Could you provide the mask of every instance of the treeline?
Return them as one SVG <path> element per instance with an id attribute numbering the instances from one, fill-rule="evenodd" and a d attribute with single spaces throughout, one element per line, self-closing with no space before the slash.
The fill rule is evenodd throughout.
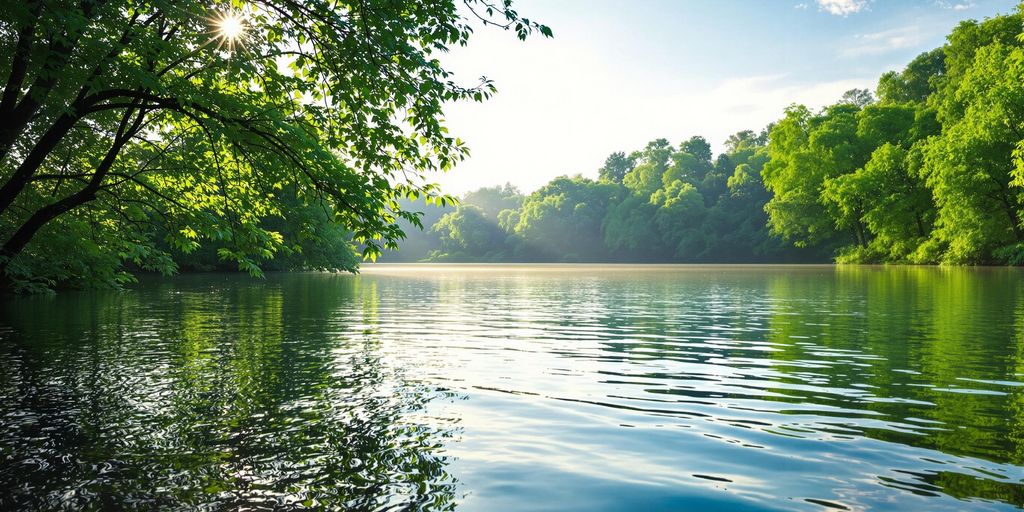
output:
<path id="1" fill-rule="evenodd" d="M 761 173 L 767 160 L 767 132 L 742 131 L 728 139 L 726 152 L 714 157 L 709 142 L 697 135 L 675 146 L 661 138 L 630 154 L 619 152 L 609 155 L 596 180 L 578 176 L 559 176 L 528 196 L 510 185 L 483 188 L 465 195 L 458 206 L 423 208 L 424 232 L 412 231 L 399 252 L 385 255 L 384 261 L 419 261 L 499 262 L 510 261 L 600 262 L 609 261 L 650 262 L 786 262 L 827 261 L 828 253 L 817 248 L 797 248 L 770 234 L 765 206 L 771 197 L 761 180 Z"/>
<path id="2" fill-rule="evenodd" d="M 961 23 L 949 36 L 946 46 L 918 56 L 903 71 L 883 74 L 877 88 L 878 101 L 865 97 L 842 102 L 815 113 L 795 105 L 771 131 L 764 181 L 773 198 L 766 204 L 772 232 L 801 246 L 839 245 L 838 261 L 869 262 L 976 264 L 1019 264 L 1024 262 L 1024 237 L 1021 230 L 1021 212 L 1024 201 L 1024 49 L 1021 8 L 1017 14 Z"/>
<path id="3" fill-rule="evenodd" d="M 866 90 L 850 90 L 836 103 L 816 112 L 798 104 L 787 109 L 783 118 L 760 133 L 745 130 L 728 138 L 724 153 L 714 157 L 707 140 L 695 136 L 675 146 L 663 138 L 635 152 L 610 154 L 596 179 L 562 175 L 528 196 L 508 185 L 467 193 L 458 207 L 425 210 L 425 232 L 412 234 L 400 253 L 385 255 L 385 261 L 615 261 L 756 262 L 836 261 L 862 263 L 1024 264 L 1024 38 L 1024 6 L 1016 14 L 963 22 L 949 35 L 945 46 L 918 56 L 902 71 L 883 74 L 874 94 Z"/>

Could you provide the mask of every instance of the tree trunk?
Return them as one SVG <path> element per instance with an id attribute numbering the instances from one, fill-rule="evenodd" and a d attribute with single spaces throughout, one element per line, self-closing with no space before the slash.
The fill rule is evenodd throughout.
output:
<path id="1" fill-rule="evenodd" d="M 1003 204 L 1006 213 L 1008 217 L 1015 240 L 1018 242 L 1024 241 L 1024 234 L 1021 230 L 1019 214 L 1008 199 L 1007 200 L 1006 194 L 1000 194 L 1000 199 Z"/>
<path id="2" fill-rule="evenodd" d="M 43 226 L 55 218 L 79 206 L 95 199 L 96 195 L 106 175 L 116 160 L 121 150 L 141 124 L 144 114 L 140 114 L 133 126 L 126 130 L 126 124 L 130 115 L 130 111 L 123 119 L 121 128 L 113 143 L 88 183 L 83 189 L 62 199 L 41 208 L 31 215 L 0 248 L 0 275 L 6 275 L 7 268 L 11 260 L 19 254 Z"/>
<path id="3" fill-rule="evenodd" d="M 7 109 L 0 118 L 0 161 L 6 158 L 19 136 L 24 132 L 32 118 L 42 106 L 70 61 L 74 49 L 85 28 L 83 27 L 76 33 L 65 32 L 51 37 L 51 47 L 46 55 L 42 72 L 32 83 L 28 90 L 16 104 L 14 102 L 21 84 L 15 90 L 9 80 L 17 77 L 16 83 L 24 80 L 24 76 L 18 77 L 20 63 L 17 52 L 12 63 L 14 68 L 0 100 Z M 79 6 L 86 21 L 90 21 L 105 0 L 82 0 Z M 26 39 L 25 44 L 29 44 L 32 40 Z M 24 51 L 31 52 L 30 46 Z M 23 42 L 19 39 L 19 46 Z M 34 38 L 34 33 L 29 35 Z"/>
<path id="4" fill-rule="evenodd" d="M 48 156 L 72 128 L 79 118 L 78 114 L 63 114 L 41 138 L 7 181 L 0 189 L 0 215 L 4 214 L 24 188 L 30 181 L 32 177 Z"/>
<path id="5" fill-rule="evenodd" d="M 0 273 L 5 273 L 9 262 L 23 250 L 28 243 L 43 226 L 54 218 L 96 198 L 96 190 L 89 187 L 80 191 L 54 203 L 48 205 L 36 211 L 4 244 L 0 250 Z"/>
<path id="6" fill-rule="evenodd" d="M 19 30 L 17 42 L 12 59 L 11 70 L 4 88 L 2 98 L 0 98 L 0 115 L 6 118 L 13 112 L 18 95 L 24 82 L 28 66 L 28 59 L 35 41 L 36 31 L 36 21 L 35 19 Z M 37 18 L 41 8 L 41 2 L 30 0 L 27 3 L 32 18 Z"/>

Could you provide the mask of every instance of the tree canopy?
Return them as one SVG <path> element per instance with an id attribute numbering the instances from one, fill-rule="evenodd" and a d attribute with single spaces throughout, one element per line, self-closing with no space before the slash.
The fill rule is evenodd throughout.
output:
<path id="1" fill-rule="evenodd" d="M 467 156 L 467 147 L 443 125 L 443 106 L 454 101 L 483 101 L 496 91 L 489 79 L 465 83 L 442 66 L 439 58 L 451 47 L 467 44 L 476 26 L 505 28 L 521 38 L 551 30 L 516 13 L 508 0 L 327 2 L 323 1 L 140 2 L 7 0 L 0 21 L 0 265 L 4 283 L 24 290 L 67 284 L 114 284 L 131 278 L 124 269 L 173 270 L 233 267 L 258 274 L 265 268 L 355 269 L 360 256 L 408 260 L 527 261 L 827 261 L 883 263 L 1024 264 L 1024 11 L 958 24 L 942 47 L 920 54 L 902 70 L 882 74 L 875 90 L 853 89 L 820 110 L 792 104 L 778 121 L 759 131 L 743 130 L 725 140 L 719 155 L 706 138 L 656 139 L 632 151 L 614 150 L 592 177 L 563 175 L 528 195 L 509 185 L 471 191 L 457 207 L 430 179 Z M 405 237 L 404 254 L 392 252 Z"/>
<path id="2" fill-rule="evenodd" d="M 467 148 L 443 126 L 442 107 L 450 101 L 482 101 L 496 90 L 488 79 L 462 84 L 437 59 L 452 46 L 467 45 L 475 24 L 510 29 L 521 39 L 536 31 L 550 37 L 551 30 L 517 14 L 510 2 L 365 0 L 353 2 L 255 0 L 251 1 L 155 1 L 143 2 L 7 0 L 0 7 L 0 211 L 0 272 L 17 287 L 49 286 L 63 282 L 117 282 L 124 279 L 123 264 L 166 272 L 175 271 L 177 257 L 212 245 L 220 258 L 256 274 L 262 261 L 302 253 L 313 243 L 361 243 L 365 257 L 375 257 L 383 247 L 394 247 L 404 234 L 397 220 L 420 224 L 416 215 L 403 209 L 400 198 L 422 196 L 435 203 L 448 201 L 430 182 L 431 173 L 445 170 L 466 156 Z M 319 227 L 325 222 L 341 226 L 349 233 L 341 239 Z M 327 268 L 353 269 L 354 259 L 320 262 Z M 275 229 L 281 219 L 290 229 Z M 323 214 L 307 214 L 312 206 Z"/>
<path id="3" fill-rule="evenodd" d="M 715 157 L 709 143 L 699 135 L 682 141 L 677 148 L 666 139 L 657 139 L 628 155 L 621 151 L 610 154 L 596 181 L 579 175 L 557 177 L 526 197 L 511 186 L 484 188 L 464 194 L 457 208 L 438 209 L 420 202 L 412 207 L 437 220 L 423 237 L 416 236 L 399 251 L 385 254 L 385 261 L 435 261 L 678 262 L 787 262 L 826 261 L 828 255 L 819 250 L 790 247 L 768 233 L 765 205 L 770 196 L 760 176 L 767 161 L 766 134 L 744 131 L 730 137 L 726 152 Z"/>
<path id="4" fill-rule="evenodd" d="M 886 73 L 879 79 L 876 102 L 858 91 L 847 94 L 842 101 L 815 114 L 797 105 L 771 130 L 765 181 L 773 196 L 768 204 L 769 222 L 774 234 L 802 245 L 834 244 L 840 261 L 869 262 L 973 264 L 1024 264 L 1024 234 L 1022 230 L 1024 143 L 1024 5 L 1015 14 L 962 23 L 949 35 L 946 46 L 917 56 L 903 71 Z"/>

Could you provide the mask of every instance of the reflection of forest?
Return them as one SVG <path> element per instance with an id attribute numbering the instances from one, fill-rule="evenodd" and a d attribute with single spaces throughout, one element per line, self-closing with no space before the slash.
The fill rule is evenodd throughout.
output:
<path id="1" fill-rule="evenodd" d="M 454 479 L 445 472 L 446 458 L 436 452 L 443 432 L 407 421 L 408 414 L 424 407 L 433 394 L 407 382 L 399 369 L 388 366 L 379 353 L 381 339 L 366 327 L 377 322 L 376 291 L 372 284 L 342 277 L 321 276 L 311 279 L 272 279 L 260 285 L 234 286 L 233 278 L 192 276 L 132 293 L 67 294 L 51 299 L 29 299 L 5 303 L 4 317 L 12 328 L 0 342 L 0 447 L 0 487 L 14 491 L 0 498 L 1 507 L 54 508 L 60 503 L 78 506 L 135 502 L 141 509 L 166 506 L 380 508 L 384 505 L 447 509 L 454 500 Z"/>
<path id="2" fill-rule="evenodd" d="M 599 294 L 586 289 L 573 291 L 574 297 L 583 297 L 606 330 L 624 333 L 602 340 L 602 360 L 630 363 L 602 373 L 609 381 L 639 383 L 629 400 L 605 405 L 705 421 L 722 421 L 714 406 L 733 403 L 736 417 L 744 413 L 746 425 L 758 425 L 771 432 L 800 437 L 859 436 L 1004 464 L 1024 463 L 1024 387 L 1014 384 L 1024 379 L 1024 287 L 1018 270 L 908 267 L 840 267 L 824 270 L 781 270 L 645 280 L 641 277 L 603 284 Z M 881 482 L 917 493 L 941 492 L 961 498 L 984 498 L 1024 505 L 1024 485 L 997 474 L 988 478 L 951 471 L 927 470 L 906 475 L 910 481 Z M 643 314 L 626 309 L 642 303 Z"/>
<path id="3" fill-rule="evenodd" d="M 838 267 L 834 279 L 776 278 L 767 283 L 779 314 L 771 317 L 770 339 L 783 349 L 772 356 L 780 362 L 822 358 L 822 350 L 869 357 L 854 364 L 825 364 L 814 371 L 827 374 L 829 386 L 850 389 L 859 384 L 869 384 L 868 395 L 839 398 L 845 407 L 876 411 L 887 421 L 923 424 L 911 433 L 889 428 L 863 428 L 864 436 L 938 450 L 949 454 L 976 457 L 999 463 L 1022 464 L 1024 420 L 1022 413 L 1022 388 L 1011 384 L 1021 380 L 1024 319 L 1024 287 L 1016 270 L 996 269 Z M 947 471 L 913 476 L 953 496 L 993 499 L 1024 506 L 1024 489 L 1019 483 L 980 478 Z"/>
<path id="4" fill-rule="evenodd" d="M 458 499 L 446 449 L 464 458 L 466 445 L 480 451 L 475 461 L 520 460 L 506 442 L 557 457 L 576 448 L 609 440 L 643 443 L 617 426 L 595 428 L 605 438 L 582 436 L 573 444 L 550 434 L 607 423 L 629 424 L 715 456 L 722 453 L 722 465 L 755 480 L 764 468 L 748 461 L 803 457 L 805 466 L 828 472 L 844 455 L 860 466 L 844 474 L 922 495 L 935 494 L 1024 505 L 1019 466 L 1024 465 L 1024 378 L 1024 288 L 1015 269 L 861 268 L 857 267 L 683 268 L 618 267 L 597 271 L 575 269 L 457 269 L 398 276 L 385 273 L 359 278 L 324 275 L 280 275 L 255 283 L 224 276 L 186 276 L 149 283 L 132 293 L 76 293 L 6 302 L 0 311 L 0 424 L 0 487 L 23 490 L 0 497 L 0 508 L 55 508 L 61 500 L 80 506 L 132 501 L 147 509 L 181 503 L 195 507 L 452 508 Z M 450 409 L 427 407 L 441 386 L 472 398 Z M 544 414 L 581 413 L 562 425 L 514 409 L 540 407 Z M 455 421 L 468 433 L 459 445 L 448 445 Z M 800 473 L 785 490 L 797 494 L 810 473 Z M 674 437 L 644 421 L 693 434 Z M 873 460 L 871 450 L 891 450 L 892 456 Z M 478 384 L 503 393 L 500 397 L 478 390 Z"/>

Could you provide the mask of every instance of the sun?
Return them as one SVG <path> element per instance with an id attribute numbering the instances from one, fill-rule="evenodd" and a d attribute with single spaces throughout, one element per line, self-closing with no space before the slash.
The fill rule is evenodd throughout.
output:
<path id="1" fill-rule="evenodd" d="M 244 32 L 244 25 L 242 20 L 236 13 L 229 13 L 220 20 L 218 29 L 222 38 L 229 40 L 235 40 L 241 36 Z"/>
<path id="2" fill-rule="evenodd" d="M 241 14 L 233 11 L 228 11 L 213 20 L 217 38 L 221 40 L 221 44 L 227 44 L 229 51 L 234 49 L 236 43 L 239 43 L 244 36 L 246 31 L 246 24 L 245 20 Z"/>

